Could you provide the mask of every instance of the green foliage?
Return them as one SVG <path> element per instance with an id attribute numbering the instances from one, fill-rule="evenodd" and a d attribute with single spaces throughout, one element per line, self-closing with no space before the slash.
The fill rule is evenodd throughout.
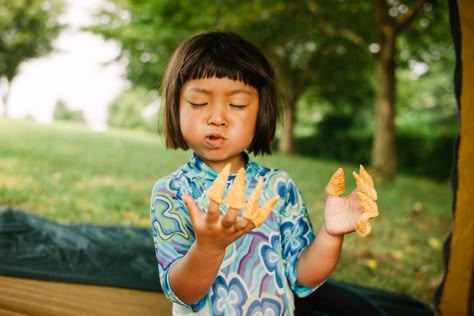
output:
<path id="1" fill-rule="evenodd" d="M 418 131 L 400 130 L 396 136 L 396 141 L 398 168 L 401 173 L 423 176 L 438 181 L 447 181 L 451 174 L 451 170 L 455 132 L 451 131 L 446 133 L 433 133 L 425 134 Z M 354 128 L 352 118 L 348 116 L 330 117 L 321 122 L 318 127 L 319 134 L 296 138 L 297 153 L 310 157 L 348 162 L 358 162 L 369 166 L 372 141 L 371 135 L 366 132 Z M 436 126 L 430 126 L 434 130 Z"/>
<path id="2" fill-rule="evenodd" d="M 159 100 L 157 94 L 138 87 L 139 88 L 131 88 L 124 91 L 113 100 L 109 108 L 108 126 L 132 129 L 141 129 L 148 130 L 153 132 L 157 130 L 157 120 L 158 102 Z"/>
<path id="3" fill-rule="evenodd" d="M 70 121 L 74 122 L 85 123 L 85 118 L 84 120 L 83 112 L 79 110 L 70 110 L 67 106 L 65 102 L 61 100 L 60 100 L 56 103 L 53 115 L 54 120 L 59 121 Z"/>
<path id="4" fill-rule="evenodd" d="M 343 109 L 357 112 L 371 104 L 373 95 L 373 69 L 368 51 L 369 44 L 375 42 L 375 34 L 371 17 L 372 6 L 366 2 L 353 3 L 320 1 L 312 2 L 302 1 L 280 2 L 264 0 L 246 2 L 228 1 L 200 1 L 191 5 L 188 1 L 154 0 L 146 1 L 112 0 L 110 5 L 100 12 L 101 22 L 89 29 L 107 38 L 119 41 L 122 46 L 122 56 L 128 59 L 128 77 L 133 84 L 141 85 L 149 89 L 157 89 L 167 62 L 174 48 L 185 38 L 197 32 L 215 29 L 235 30 L 261 47 L 274 64 L 283 93 L 298 96 L 310 89 L 321 98 L 325 98 L 337 110 Z M 420 20 L 399 41 L 402 64 L 406 66 L 411 59 L 430 62 L 449 53 L 441 47 L 449 47 L 448 18 L 444 4 L 427 5 Z M 403 10 L 394 4 L 392 10 Z M 431 31 L 434 26 L 442 32 Z M 416 41 L 422 37 L 424 45 Z"/>
<path id="5" fill-rule="evenodd" d="M 378 56 L 374 47 L 379 45 L 373 18 L 374 2 L 365 1 L 348 3 L 344 1 L 284 1 L 260 0 L 243 2 L 234 0 L 225 1 L 123 0 L 108 0 L 112 4 L 107 6 L 98 14 L 101 18 L 98 24 L 88 29 L 109 39 L 118 41 L 122 47 L 121 56 L 128 59 L 127 75 L 133 85 L 157 90 L 172 51 L 182 40 L 195 33 L 208 30 L 225 30 L 236 31 L 262 48 L 275 67 L 284 105 L 298 103 L 297 111 L 319 113 L 308 117 L 297 128 L 304 126 L 305 133 L 313 129 L 309 118 L 315 117 L 319 120 L 324 115 L 331 112 L 337 112 L 343 115 L 353 115 L 356 127 L 363 126 L 364 135 L 376 135 L 374 100 L 376 82 L 374 58 Z M 431 123 L 437 120 L 451 120 L 456 111 L 451 102 L 443 102 L 451 95 L 447 85 L 452 72 L 446 71 L 453 62 L 449 32 L 449 18 L 446 3 L 427 1 L 425 5 L 412 22 L 394 29 L 398 38 L 395 48 L 397 78 L 404 80 L 398 86 L 393 83 L 397 89 L 397 125 L 404 127 L 408 124 L 415 126 L 416 122 L 412 117 L 421 117 Z M 387 14 L 387 23 L 393 23 L 405 13 L 411 11 L 419 1 L 382 1 L 382 14 Z M 407 78 L 412 75 L 411 65 L 424 62 L 435 76 L 424 76 L 415 81 Z M 440 100 L 433 111 L 425 106 L 421 111 L 419 104 L 428 104 L 430 99 Z M 281 131 L 281 135 L 293 136 L 286 124 Z M 324 104 L 324 110 L 319 109 L 319 104 Z"/>
<path id="6" fill-rule="evenodd" d="M 208 30 L 229 30 L 238 32 L 261 47 L 272 61 L 276 69 L 283 90 L 299 95 L 309 86 L 314 89 L 325 89 L 327 83 L 331 86 L 325 90 L 332 91 L 332 96 L 339 98 L 363 90 L 358 88 L 346 90 L 345 94 L 335 92 L 333 87 L 348 83 L 347 78 L 356 75 L 357 79 L 350 82 L 362 86 L 366 73 L 367 61 L 355 52 L 351 44 L 337 39 L 326 30 L 317 26 L 320 21 L 328 22 L 335 18 L 341 21 L 347 12 L 356 12 L 361 5 L 353 5 L 350 9 L 343 5 L 323 2 L 316 4 L 303 1 L 290 2 L 258 1 L 247 2 L 227 1 L 214 2 L 210 1 L 195 2 L 191 5 L 186 1 L 158 0 L 147 1 L 115 0 L 99 14 L 102 18 L 98 24 L 88 29 L 109 39 L 120 41 L 122 48 L 121 55 L 129 60 L 127 75 L 133 84 L 141 85 L 149 89 L 157 89 L 167 63 L 172 52 L 183 39 L 197 32 Z M 335 63 L 344 71 L 335 71 L 327 66 Z M 340 10 L 336 15 L 334 5 Z M 350 26 L 360 28 L 360 24 Z M 332 80 L 326 80 L 328 74 Z"/>
<path id="7" fill-rule="evenodd" d="M 58 21 L 58 17 L 62 11 L 63 5 L 62 0 L 17 0 L 13 1 L 9 0 L 0 0 L 0 78 L 4 77 L 10 82 L 16 75 L 20 64 L 28 59 L 44 55 L 48 53 L 52 50 L 52 41 L 59 33 L 62 27 Z"/>
<path id="8" fill-rule="evenodd" d="M 0 119 L 0 205 L 10 205 L 62 223 L 92 223 L 106 225 L 116 225 L 149 227 L 149 208 L 151 188 L 156 180 L 172 172 L 189 158 L 190 152 L 165 150 L 157 135 L 135 131 L 111 130 L 98 133 L 74 124 L 41 125 L 29 121 Z M 441 244 L 449 229 L 451 221 L 451 192 L 449 183 L 434 181 L 401 174 L 393 183 L 376 183 L 380 216 L 374 219 L 372 234 L 362 239 L 353 234 L 345 237 L 341 260 L 331 278 L 411 295 L 431 302 L 434 290 L 441 280 L 442 272 Z M 311 157 L 275 155 L 256 158 L 264 165 L 286 170 L 296 182 L 304 197 L 315 229 L 320 226 L 326 197 L 325 187 L 332 173 L 339 167 L 343 167 L 346 173 L 346 193 L 355 188 L 355 182 L 351 175 L 351 170 L 358 170 L 357 162 L 343 163 L 339 160 L 327 161 Z"/>
<path id="9" fill-rule="evenodd" d="M 403 68 L 408 68 L 410 61 L 414 60 L 424 62 L 428 64 L 437 63 L 441 62 L 451 64 L 453 55 L 453 47 L 451 39 L 449 18 L 448 1 L 429 1 L 424 7 L 421 17 L 415 21 L 410 28 L 404 30 L 403 36 L 399 39 L 398 44 L 399 48 L 398 61 Z"/>
<path id="10" fill-rule="evenodd" d="M 451 56 L 449 64 L 439 60 L 430 64 L 420 63 L 416 63 L 411 68 L 422 67 L 426 67 L 426 73 L 419 75 L 416 74 L 415 69 L 402 71 L 398 72 L 398 82 L 399 108 L 396 120 L 398 126 L 402 129 L 425 134 L 432 133 L 442 134 L 443 133 L 451 133 L 457 130 L 458 116 L 453 84 L 454 64 L 454 56 Z"/>

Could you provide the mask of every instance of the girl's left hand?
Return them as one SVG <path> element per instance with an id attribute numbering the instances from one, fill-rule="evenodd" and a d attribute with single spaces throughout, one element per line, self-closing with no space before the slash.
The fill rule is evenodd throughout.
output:
<path id="1" fill-rule="evenodd" d="M 357 190 L 356 189 L 346 196 L 333 196 L 329 195 L 327 198 L 324 214 L 324 226 L 327 232 L 331 235 L 341 235 L 355 231 L 355 225 L 358 218 L 362 212 L 360 209 L 359 201 L 356 194 Z"/>

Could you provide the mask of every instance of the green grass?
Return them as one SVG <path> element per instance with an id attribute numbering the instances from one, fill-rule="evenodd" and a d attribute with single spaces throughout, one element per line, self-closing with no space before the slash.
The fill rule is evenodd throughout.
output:
<path id="1" fill-rule="evenodd" d="M 0 204 L 16 207 L 61 223 L 87 223 L 149 227 L 149 204 L 151 188 L 157 179 L 172 172 L 189 158 L 190 152 L 165 150 L 159 136 L 145 133 L 116 130 L 98 133 L 77 125 L 63 124 L 44 125 L 22 120 L 0 119 Z M 434 291 L 442 278 L 442 262 L 441 247 L 451 224 L 451 205 L 452 193 L 448 182 L 439 183 L 425 179 L 400 175 L 393 184 L 376 184 L 379 197 L 378 201 L 380 216 L 372 220 L 373 230 L 369 236 L 361 238 L 354 234 L 346 235 L 341 259 L 331 278 L 403 293 L 431 302 Z M 349 190 L 354 187 L 354 180 L 350 176 L 352 170 L 358 170 L 358 161 L 351 165 L 298 156 L 274 155 L 255 159 L 263 164 L 284 169 L 294 178 L 304 196 L 315 228 L 320 226 L 325 199 L 325 186 L 332 173 L 339 167 L 344 167 Z"/>

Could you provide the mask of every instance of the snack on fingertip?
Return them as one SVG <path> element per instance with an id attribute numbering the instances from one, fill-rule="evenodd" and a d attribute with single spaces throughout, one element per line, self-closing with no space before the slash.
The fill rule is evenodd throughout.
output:
<path id="1" fill-rule="evenodd" d="M 372 226 L 371 225 L 368 220 L 369 220 L 370 216 L 369 217 L 367 213 L 362 213 L 360 217 L 358 219 L 355 225 L 355 229 L 357 233 L 360 237 L 364 237 L 368 235 L 371 231 Z"/>
<path id="2" fill-rule="evenodd" d="M 368 195 L 372 200 L 376 201 L 377 199 L 377 193 L 373 185 L 371 185 L 365 180 L 355 172 L 353 172 L 353 175 L 356 181 L 357 187 L 360 191 Z"/>
<path id="3" fill-rule="evenodd" d="M 276 196 L 266 202 L 263 206 L 253 211 L 252 215 L 250 219 L 255 226 L 256 227 L 260 227 L 266 219 L 270 214 L 274 206 L 278 201 L 281 198 L 278 196 Z"/>
<path id="4" fill-rule="evenodd" d="M 361 163 L 359 166 L 359 176 L 367 182 L 370 186 L 374 187 L 374 182 L 372 178 L 368 172 L 365 169 Z"/>
<path id="5" fill-rule="evenodd" d="M 230 173 L 230 163 L 224 167 L 206 192 L 206 193 L 210 199 L 220 204 L 223 203 L 232 208 L 239 209 L 243 209 L 243 217 L 249 220 L 257 227 L 261 226 L 262 224 L 270 214 L 274 206 L 281 197 L 277 196 L 269 200 L 260 208 L 258 204 L 263 187 L 263 179 L 259 178 L 256 186 L 250 195 L 249 200 L 245 203 L 245 172 L 244 168 L 239 169 L 237 174 L 227 193 L 225 199 L 221 199 L 225 190 L 225 186 Z"/>
<path id="6" fill-rule="evenodd" d="M 256 227 L 260 227 L 270 214 L 274 206 L 280 198 L 278 195 L 269 200 L 265 202 L 263 206 L 259 207 L 259 200 L 263 186 L 263 179 L 259 178 L 256 186 L 252 192 L 244 208 L 243 213 L 243 217 L 249 219 Z"/>
<path id="7" fill-rule="evenodd" d="M 223 202 L 225 204 L 232 208 L 240 209 L 245 207 L 245 172 L 244 168 L 240 168 L 232 184 L 231 185 Z"/>
<path id="8" fill-rule="evenodd" d="M 250 195 L 248 200 L 243 210 L 243 217 L 250 219 L 252 218 L 252 214 L 254 210 L 258 209 L 259 198 L 263 187 L 263 179 L 260 177 L 257 184 L 255 188 Z"/>
<path id="9" fill-rule="evenodd" d="M 326 187 L 326 192 L 330 195 L 334 196 L 338 196 L 343 194 L 345 190 L 345 183 L 344 172 L 342 168 L 338 168 L 336 172 L 333 174 L 328 183 Z"/>
<path id="10" fill-rule="evenodd" d="M 230 172 L 231 165 L 229 163 L 221 170 L 211 186 L 207 189 L 206 193 L 209 198 L 219 204 L 222 202 L 222 197 L 223 195 L 225 190 L 225 186 L 229 176 Z"/>
<path id="11" fill-rule="evenodd" d="M 358 198 L 360 207 L 363 212 L 368 214 L 372 216 L 370 217 L 375 217 L 379 215 L 377 203 L 366 195 L 366 194 L 362 192 L 358 192 L 356 193 Z"/>
<path id="12" fill-rule="evenodd" d="M 367 236 L 370 232 L 372 227 L 368 220 L 379 215 L 378 207 L 376 202 L 377 198 L 377 193 L 375 189 L 374 184 L 372 177 L 368 174 L 363 165 L 360 165 L 359 175 L 353 171 L 353 175 L 356 181 L 358 191 L 356 192 L 359 203 L 359 206 L 362 212 L 357 221 L 355 225 L 355 229 L 358 235 L 362 237 Z"/>

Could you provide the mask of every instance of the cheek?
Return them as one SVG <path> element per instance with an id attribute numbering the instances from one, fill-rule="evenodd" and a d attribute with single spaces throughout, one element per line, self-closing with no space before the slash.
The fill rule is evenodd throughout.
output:
<path id="1" fill-rule="evenodd" d="M 192 126 L 191 126 L 193 122 L 192 115 L 190 115 L 189 111 L 181 111 L 180 109 L 179 115 L 179 119 L 181 132 L 183 135 L 183 137 L 185 133 L 191 129 L 192 129 Z"/>
<path id="2" fill-rule="evenodd" d="M 257 126 L 256 128 L 257 120 L 257 115 L 255 114 L 251 114 L 253 115 L 248 115 L 246 118 L 241 121 L 241 125 L 240 127 L 241 131 L 245 131 L 246 136 L 253 138 L 253 137 L 256 132 Z"/>
<path id="3" fill-rule="evenodd" d="M 257 110 L 252 114 L 254 115 L 252 115 L 250 120 L 253 127 L 253 128 L 254 133 L 257 127 L 256 124 L 257 126 L 258 117 L 259 113 L 259 109 L 257 107 Z"/>

